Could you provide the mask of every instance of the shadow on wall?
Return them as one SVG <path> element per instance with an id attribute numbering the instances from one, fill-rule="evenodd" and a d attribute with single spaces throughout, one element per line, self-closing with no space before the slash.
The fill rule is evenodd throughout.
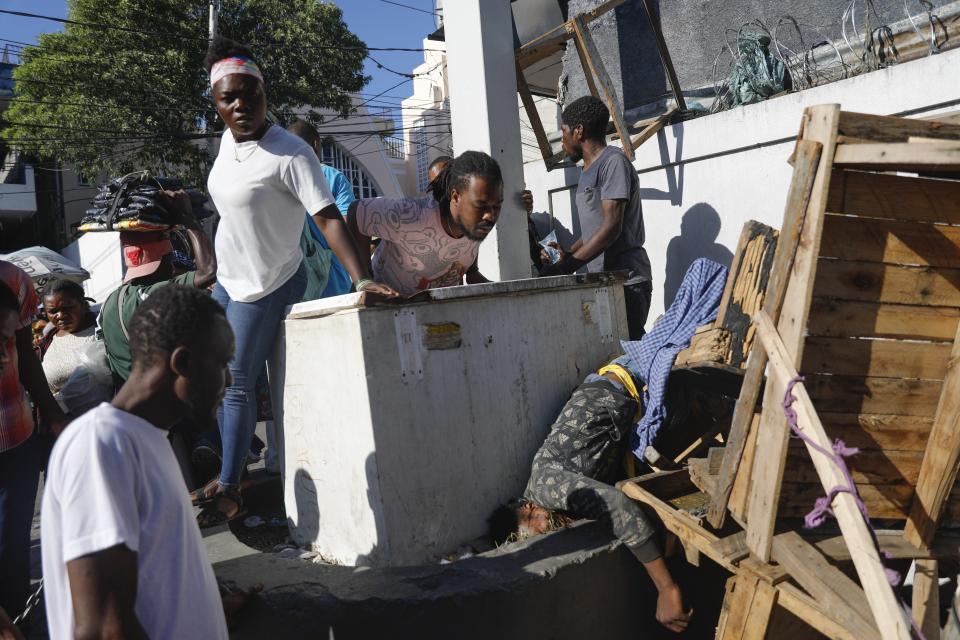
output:
<path id="1" fill-rule="evenodd" d="M 318 499 L 318 491 L 316 483 L 307 470 L 301 468 L 296 471 L 294 479 L 294 493 L 296 504 L 296 523 L 288 514 L 288 525 L 293 541 L 300 546 L 304 546 L 318 538 L 320 514 Z"/>
<path id="2" fill-rule="evenodd" d="M 722 226 L 721 218 L 716 210 L 708 203 L 698 203 L 690 208 L 683 216 L 681 226 L 681 234 L 671 239 L 666 252 L 666 274 L 664 288 L 664 308 L 668 308 L 673 301 L 689 266 L 698 258 L 707 258 L 729 268 L 734 254 L 726 247 L 716 242 Z"/>
<path id="3" fill-rule="evenodd" d="M 376 542 L 366 554 L 358 554 L 356 561 L 356 566 L 375 567 L 383 562 L 381 551 L 382 545 L 386 538 L 387 534 L 384 521 L 383 507 L 380 498 L 380 480 L 376 462 L 375 453 L 370 453 L 367 457 L 365 463 L 365 469 L 367 484 L 366 495 L 369 506 L 373 514 L 376 531 Z"/>

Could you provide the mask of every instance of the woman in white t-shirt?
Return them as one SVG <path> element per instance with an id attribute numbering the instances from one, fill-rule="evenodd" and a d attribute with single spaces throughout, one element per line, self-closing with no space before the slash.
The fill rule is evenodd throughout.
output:
<path id="1" fill-rule="evenodd" d="M 71 280 L 54 280 L 44 287 L 43 299 L 44 311 L 54 329 L 41 341 L 42 364 L 50 390 L 56 397 L 78 365 L 81 352 L 87 345 L 95 341 L 95 315 L 91 311 L 89 302 L 81 285 Z"/>
<path id="2" fill-rule="evenodd" d="M 226 391 L 219 422 L 223 443 L 223 464 L 218 486 L 205 489 L 199 497 L 206 505 L 198 520 L 201 527 L 213 526 L 244 514 L 239 483 L 254 432 L 257 413 L 254 385 L 278 332 L 285 308 L 301 299 L 307 282 L 299 243 L 305 211 L 310 213 L 358 289 L 393 296 L 398 295 L 390 288 L 372 281 L 365 261 L 358 256 L 323 175 L 321 165 L 313 149 L 300 138 L 268 122 L 264 79 L 248 48 L 221 37 L 212 44 L 206 61 L 218 114 L 226 125 L 218 154 L 208 179 L 208 189 L 221 217 L 215 240 L 218 271 L 213 297 L 223 305 L 236 338 L 236 353 L 230 368 L 233 381 Z"/>

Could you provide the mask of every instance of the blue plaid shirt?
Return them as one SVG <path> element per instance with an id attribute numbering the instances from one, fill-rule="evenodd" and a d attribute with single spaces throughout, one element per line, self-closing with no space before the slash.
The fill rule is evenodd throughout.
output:
<path id="1" fill-rule="evenodd" d="M 728 271 L 725 267 L 704 257 L 693 262 L 687 271 L 674 300 L 664 315 L 658 319 L 652 330 L 637 341 L 621 341 L 625 354 L 615 362 L 628 369 L 638 384 L 647 384 L 643 395 L 644 413 L 637 425 L 630 445 L 634 453 L 639 459 L 656 436 L 666 417 L 664 401 L 669 375 L 678 353 L 688 346 L 697 327 L 713 321 L 717 315 Z"/>

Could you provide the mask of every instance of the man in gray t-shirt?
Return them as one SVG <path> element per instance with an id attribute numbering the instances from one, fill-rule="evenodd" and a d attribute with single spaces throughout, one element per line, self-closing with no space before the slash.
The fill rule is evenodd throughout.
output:
<path id="1" fill-rule="evenodd" d="M 644 248 L 644 229 L 637 174 L 620 148 L 606 146 L 606 132 L 610 113 L 602 101 L 590 95 L 573 101 L 562 113 L 562 141 L 565 154 L 576 163 L 583 159 L 583 170 L 576 193 L 576 202 L 582 237 L 568 250 L 562 250 L 561 260 L 555 264 L 549 264 L 540 271 L 541 276 L 573 273 L 584 265 L 591 272 L 624 270 L 630 272 L 625 287 L 625 298 L 630 340 L 638 340 L 643 334 L 652 294 L 650 261 Z"/>

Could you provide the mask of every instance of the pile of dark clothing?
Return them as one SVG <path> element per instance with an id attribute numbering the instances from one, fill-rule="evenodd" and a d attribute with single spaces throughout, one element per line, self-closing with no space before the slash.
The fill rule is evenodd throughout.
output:
<path id="1" fill-rule="evenodd" d="M 165 231 L 179 224 L 167 209 L 159 195 L 162 190 L 174 191 L 183 189 L 190 198 L 195 218 L 199 219 L 209 216 L 211 212 L 206 206 L 208 198 L 194 187 L 184 187 L 182 181 L 174 178 L 153 177 L 144 171 L 115 179 L 102 186 L 80 223 L 79 230 L 83 232 L 94 231 Z"/>

